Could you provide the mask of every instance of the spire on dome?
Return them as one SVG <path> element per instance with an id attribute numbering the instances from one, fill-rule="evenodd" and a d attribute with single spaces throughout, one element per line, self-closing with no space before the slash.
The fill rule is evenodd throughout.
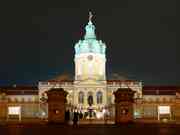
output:
<path id="1" fill-rule="evenodd" d="M 85 28 L 86 32 L 84 38 L 87 39 L 96 39 L 95 31 L 95 27 L 92 22 L 92 16 L 93 18 L 92 12 L 89 12 L 89 19 L 88 26 L 87 24 Z"/>

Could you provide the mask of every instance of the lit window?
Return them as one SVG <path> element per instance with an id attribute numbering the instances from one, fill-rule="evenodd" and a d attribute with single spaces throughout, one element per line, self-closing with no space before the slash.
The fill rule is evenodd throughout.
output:
<path id="1" fill-rule="evenodd" d="M 159 114 L 170 114 L 170 106 L 158 106 L 158 110 Z"/>
<path id="2" fill-rule="evenodd" d="M 96 96 L 97 98 L 97 104 L 102 104 L 102 101 L 103 95 L 101 91 L 98 91 Z"/>
<path id="3" fill-rule="evenodd" d="M 20 115 L 21 109 L 21 107 L 19 106 L 15 106 L 13 107 L 8 107 L 8 115 Z"/>
<path id="4" fill-rule="evenodd" d="M 166 102 L 166 98 L 164 96 L 162 100 L 164 101 L 162 102 Z"/>
<path id="5" fill-rule="evenodd" d="M 28 102 L 31 102 L 33 100 L 30 98 L 28 98 Z"/>
<path id="6" fill-rule="evenodd" d="M 23 98 L 22 97 L 21 102 L 24 102 L 26 100 Z"/>
<path id="7" fill-rule="evenodd" d="M 14 100 L 16 102 L 18 102 L 18 98 L 15 97 Z"/>
<path id="8" fill-rule="evenodd" d="M 79 92 L 79 103 L 82 104 L 84 103 L 84 93 L 83 92 Z"/>
<path id="9" fill-rule="evenodd" d="M 88 99 L 87 100 L 89 105 L 91 106 L 93 103 L 93 93 L 92 92 L 88 92 Z"/>

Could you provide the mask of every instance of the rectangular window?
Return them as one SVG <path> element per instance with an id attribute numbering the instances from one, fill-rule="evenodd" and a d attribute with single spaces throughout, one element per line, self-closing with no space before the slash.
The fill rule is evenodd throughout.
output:
<path id="1" fill-rule="evenodd" d="M 8 115 L 20 115 L 21 111 L 21 107 L 19 106 L 14 106 L 12 107 L 8 107 Z"/>
<path id="2" fill-rule="evenodd" d="M 170 106 L 158 106 L 158 110 L 159 114 L 170 114 Z"/>

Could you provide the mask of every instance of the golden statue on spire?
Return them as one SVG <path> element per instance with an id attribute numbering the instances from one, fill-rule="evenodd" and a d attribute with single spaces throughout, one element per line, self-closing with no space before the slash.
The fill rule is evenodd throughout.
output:
<path id="1" fill-rule="evenodd" d="M 91 11 L 90 13 L 89 11 L 89 21 L 91 21 L 93 16 Z"/>

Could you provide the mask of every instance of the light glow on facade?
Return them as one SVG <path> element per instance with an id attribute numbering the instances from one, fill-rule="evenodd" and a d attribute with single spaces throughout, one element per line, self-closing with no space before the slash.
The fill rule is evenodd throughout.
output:
<path id="1" fill-rule="evenodd" d="M 171 113 L 170 110 L 170 106 L 158 106 L 158 110 L 159 114 L 170 114 Z"/>
<path id="2" fill-rule="evenodd" d="M 8 107 L 8 115 L 20 115 L 21 113 L 21 107 L 19 106 L 10 106 L 12 107 Z"/>

